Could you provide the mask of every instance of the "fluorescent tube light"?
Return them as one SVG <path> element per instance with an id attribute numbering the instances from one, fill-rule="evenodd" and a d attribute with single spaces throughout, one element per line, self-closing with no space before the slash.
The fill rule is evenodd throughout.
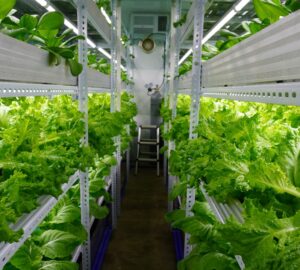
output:
<path id="1" fill-rule="evenodd" d="M 231 10 L 224 15 L 221 19 L 207 34 L 203 39 L 202 42 L 203 45 L 205 43 L 213 36 L 229 21 L 240 11 L 251 1 L 249 0 L 242 0 L 236 4 Z M 191 55 L 193 51 L 192 48 L 179 60 L 178 65 L 180 65 Z"/>
<path id="2" fill-rule="evenodd" d="M 64 25 L 69 28 L 76 34 L 78 34 L 78 30 L 76 26 L 71 23 L 68 19 L 64 19 Z"/>
<path id="3" fill-rule="evenodd" d="M 105 18 L 108 23 L 111 24 L 111 20 L 109 16 L 106 12 L 102 6 L 101 8 L 101 12 Z"/>
<path id="4" fill-rule="evenodd" d="M 203 45 L 205 43 L 213 36 L 229 21 L 236 15 L 236 11 L 232 10 L 224 16 L 207 34 L 203 39 L 202 42 Z"/>
<path id="5" fill-rule="evenodd" d="M 178 64 L 179 65 L 180 65 L 192 54 L 193 50 L 191 49 L 189 49 L 185 55 L 181 58 Z"/>
<path id="6" fill-rule="evenodd" d="M 242 0 L 235 6 L 235 10 L 238 12 L 242 10 L 250 1 L 251 0 Z"/>
<path id="7" fill-rule="evenodd" d="M 90 47 L 95 48 L 96 48 L 96 44 L 91 40 L 88 38 L 87 39 L 87 43 Z"/>
<path id="8" fill-rule="evenodd" d="M 48 9 L 46 10 L 50 12 L 56 11 L 54 7 L 50 5 L 49 5 L 44 8 Z"/>
<path id="9" fill-rule="evenodd" d="M 43 0 L 36 0 L 37 3 L 44 7 L 48 4 L 47 1 Z"/>
<path id="10" fill-rule="evenodd" d="M 101 47 L 97 47 L 97 50 L 107 57 L 107 58 L 111 59 L 112 58 L 110 54 L 102 48 Z"/>

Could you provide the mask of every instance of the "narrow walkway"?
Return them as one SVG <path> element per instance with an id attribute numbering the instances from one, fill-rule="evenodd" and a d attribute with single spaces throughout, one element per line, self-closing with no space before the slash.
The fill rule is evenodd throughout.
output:
<path id="1" fill-rule="evenodd" d="M 171 231 L 164 218 L 167 207 L 167 194 L 162 177 L 157 177 L 155 173 L 155 169 L 149 168 L 141 168 L 137 176 L 131 175 L 126 191 L 125 197 L 122 203 L 122 212 L 118 222 L 118 228 L 114 231 L 105 259 L 104 264 L 101 270 L 176 270 L 176 262 Z"/>

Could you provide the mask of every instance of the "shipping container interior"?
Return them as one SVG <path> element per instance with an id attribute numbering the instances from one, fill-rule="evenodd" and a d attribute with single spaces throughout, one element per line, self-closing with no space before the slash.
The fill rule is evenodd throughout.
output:
<path id="1" fill-rule="evenodd" d="M 176 270 L 300 270 L 300 0 L 0 0 L 0 269 L 9 270 Z"/>

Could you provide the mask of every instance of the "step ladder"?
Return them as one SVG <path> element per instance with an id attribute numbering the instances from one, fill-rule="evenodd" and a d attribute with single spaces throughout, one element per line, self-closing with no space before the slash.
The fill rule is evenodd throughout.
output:
<path id="1" fill-rule="evenodd" d="M 154 125 L 140 125 L 138 129 L 137 153 L 136 163 L 135 174 L 139 173 L 138 172 L 138 169 L 139 161 L 146 162 L 156 162 L 157 164 L 157 176 L 161 175 L 160 174 L 159 155 L 160 145 L 159 147 L 160 141 L 160 131 L 158 126 Z M 149 130 L 151 136 L 151 130 L 155 130 L 156 138 L 154 139 L 146 139 L 142 138 L 142 131 L 144 130 Z M 152 145 L 152 147 L 156 147 L 156 151 L 155 152 L 145 151 L 141 151 L 142 146 L 148 146 L 149 149 Z"/>

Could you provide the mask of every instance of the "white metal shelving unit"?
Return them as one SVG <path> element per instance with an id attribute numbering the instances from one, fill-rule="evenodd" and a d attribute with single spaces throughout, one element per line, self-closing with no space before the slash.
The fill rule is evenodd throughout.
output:
<path id="1" fill-rule="evenodd" d="M 201 63 L 201 44 L 196 41 L 203 36 L 200 19 L 203 14 L 204 1 L 194 0 L 186 22 L 182 27 L 180 41 L 182 44 L 194 28 L 193 67 L 192 71 L 180 78 L 178 84 L 178 93 L 191 94 L 190 139 L 194 138 L 193 130 L 198 123 L 200 97 L 209 97 L 234 100 L 300 106 L 300 12 L 295 12 L 277 22 L 208 61 Z M 227 218 L 232 214 L 239 222 L 243 222 L 241 205 L 237 202 L 231 205 L 221 204 L 207 194 L 202 182 L 200 188 L 211 208 L 220 222 L 225 223 Z M 190 215 L 190 209 L 194 199 L 194 189 L 187 189 L 186 215 Z M 185 257 L 192 248 L 188 242 L 188 235 L 186 235 L 185 248 Z M 246 268 L 240 256 L 235 256 L 241 269 Z M 198 12 L 197 16 L 192 15 Z"/>
<path id="2" fill-rule="evenodd" d="M 88 45 L 86 41 L 79 41 L 79 60 L 83 65 L 83 71 L 78 78 L 71 75 L 68 68 L 63 65 L 48 67 L 48 53 L 36 47 L 4 35 L 0 33 L 0 98 L 13 97 L 40 96 L 71 95 L 78 97 L 79 103 L 79 110 L 83 112 L 86 126 L 82 143 L 88 144 L 88 93 L 110 92 L 112 97 L 111 101 L 113 113 L 117 100 L 117 110 L 120 110 L 120 101 L 121 85 L 120 81 L 121 73 L 120 69 L 121 57 L 124 53 L 121 47 L 121 34 L 120 21 L 117 32 L 107 21 L 96 5 L 92 0 L 76 0 L 75 4 L 77 9 L 78 25 L 78 33 L 87 38 L 88 21 L 95 28 L 108 44 L 114 44 L 112 57 L 113 71 L 111 76 L 95 71 L 87 67 L 87 53 Z M 29 214 L 21 218 L 18 223 L 14 225 L 15 229 L 23 228 L 24 234 L 18 242 L 10 244 L 0 243 L 0 270 L 30 236 L 51 210 L 77 180 L 80 180 L 81 196 L 81 221 L 88 233 L 94 218 L 90 219 L 89 208 L 89 186 L 88 173 L 78 171 L 70 178 L 69 182 L 62 186 L 62 193 L 58 199 L 48 196 L 39 199 L 41 206 Z M 111 188 L 113 192 L 113 212 L 120 208 L 120 193 L 115 192 L 120 186 L 120 138 L 118 138 L 118 154 L 118 165 L 112 171 L 107 183 L 107 190 Z M 73 262 L 75 257 L 82 253 L 82 270 L 91 270 L 90 245 L 90 240 L 88 236 L 86 243 L 79 247 L 74 255 Z M 120 19 L 120 6 L 113 5 L 113 22 Z M 117 215 L 114 212 L 112 223 L 116 224 Z M 103 203 L 104 198 L 99 198 L 99 206 Z"/>
<path id="3" fill-rule="evenodd" d="M 300 11 L 293 13 L 245 40 L 210 60 L 203 63 L 202 70 L 203 81 L 201 91 L 201 96 L 238 100 L 278 104 L 289 105 L 300 105 L 300 76 L 299 72 L 300 66 Z M 190 72 L 180 79 L 179 86 L 179 91 L 189 92 L 192 84 L 192 74 Z"/>
<path id="4" fill-rule="evenodd" d="M 169 91 L 168 91 L 170 103 L 170 108 L 172 111 L 172 120 L 176 115 L 176 102 L 180 87 L 180 83 L 178 80 L 178 66 L 180 45 L 188 38 L 189 34 L 192 30 L 194 31 L 193 52 L 193 66 L 191 78 L 191 93 L 192 97 L 191 112 L 191 117 L 189 133 L 189 138 L 192 139 L 197 137 L 194 131 L 198 123 L 199 101 L 201 88 L 201 60 L 202 48 L 201 44 L 203 36 L 203 31 L 205 4 L 205 0 L 194 0 L 187 17 L 188 18 L 185 24 L 181 28 L 174 28 L 172 24 L 180 18 L 180 1 L 173 0 L 172 14 L 170 46 L 170 74 Z M 195 201 L 195 188 L 188 188 L 186 196 L 186 216 L 190 216 L 193 215 L 192 208 Z M 184 255 L 187 256 L 191 251 L 193 247 L 189 244 L 190 234 L 185 234 Z M 168 183 L 168 189 L 170 192 L 173 186 L 174 177 L 170 176 Z M 169 152 L 175 147 L 174 143 L 169 143 Z M 170 202 L 168 207 L 169 212 L 173 207 L 173 202 Z"/>

